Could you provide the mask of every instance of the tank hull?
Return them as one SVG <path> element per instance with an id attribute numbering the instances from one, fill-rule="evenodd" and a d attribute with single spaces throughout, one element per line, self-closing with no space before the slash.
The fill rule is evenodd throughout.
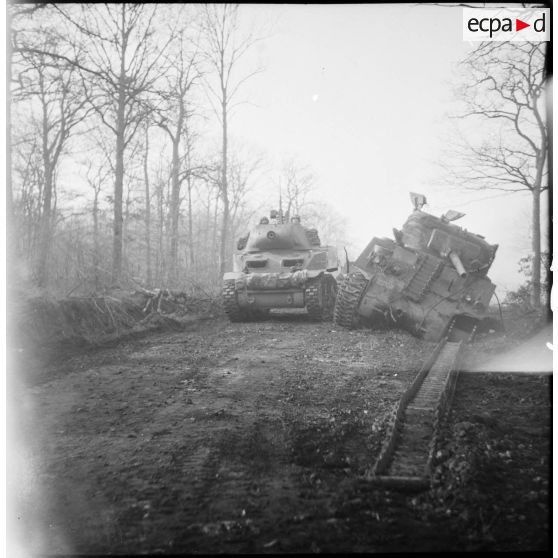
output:
<path id="1" fill-rule="evenodd" d="M 223 279 L 233 281 L 238 303 L 241 308 L 304 308 L 306 303 L 304 294 L 306 289 L 313 281 L 318 279 L 324 273 L 319 271 L 309 272 L 305 270 L 293 272 L 263 273 L 244 274 L 240 273 L 226 273 Z"/>
<path id="2" fill-rule="evenodd" d="M 335 247 L 319 246 L 319 238 L 315 230 L 292 224 L 258 225 L 247 238 L 243 239 L 242 250 L 238 250 L 233 257 L 233 272 L 226 273 L 223 278 L 223 290 L 225 311 L 233 322 L 260 316 L 271 309 L 298 308 L 306 308 L 311 319 L 318 320 L 328 319 L 332 317 L 337 287 L 336 279 L 333 274 L 337 271 L 337 256 Z"/>
<path id="3" fill-rule="evenodd" d="M 356 261 L 352 272 L 340 284 L 333 319 L 342 326 L 353 327 L 358 322 L 377 327 L 401 327 L 422 338 L 434 341 L 441 339 L 451 328 L 460 328 L 464 336 L 471 335 L 489 319 L 487 310 L 495 288 L 486 274 L 493 260 L 496 247 L 485 242 L 483 238 L 421 211 L 416 211 L 405 223 L 402 231 L 396 231 L 396 241 L 386 238 L 374 238 Z"/>

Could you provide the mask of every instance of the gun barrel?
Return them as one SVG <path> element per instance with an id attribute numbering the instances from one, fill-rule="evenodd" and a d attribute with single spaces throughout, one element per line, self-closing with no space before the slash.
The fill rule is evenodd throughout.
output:
<path id="1" fill-rule="evenodd" d="M 448 255 L 453 265 L 457 272 L 461 277 L 466 277 L 467 273 L 457 253 L 453 251 L 450 251 Z"/>

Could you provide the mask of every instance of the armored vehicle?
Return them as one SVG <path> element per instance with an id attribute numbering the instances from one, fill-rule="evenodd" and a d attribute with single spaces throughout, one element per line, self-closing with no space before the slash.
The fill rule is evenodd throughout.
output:
<path id="1" fill-rule="evenodd" d="M 352 327 L 359 322 L 376 327 L 399 326 L 426 340 L 436 341 L 449 334 L 455 339 L 468 338 L 481 328 L 493 327 L 494 321 L 486 314 L 495 286 L 487 276 L 498 246 L 489 244 L 481 237 L 450 222 L 465 215 L 452 210 L 439 218 L 421 210 L 427 199 L 419 194 L 410 193 L 415 209 L 400 230 L 393 229 L 394 238 L 374 238 L 354 263 L 352 270 L 340 281 L 334 312 L 334 322 L 346 327 Z"/>
<path id="2" fill-rule="evenodd" d="M 301 226 L 299 217 L 285 218 L 277 211 L 271 211 L 271 221 L 265 217 L 247 236 L 240 239 L 233 257 L 233 271 L 225 274 L 223 280 L 224 309 L 231 321 L 235 322 L 260 317 L 274 308 L 306 308 L 311 319 L 317 321 L 331 319 L 337 290 L 337 283 L 333 273 L 338 270 L 336 247 L 321 245 L 317 230 Z"/>

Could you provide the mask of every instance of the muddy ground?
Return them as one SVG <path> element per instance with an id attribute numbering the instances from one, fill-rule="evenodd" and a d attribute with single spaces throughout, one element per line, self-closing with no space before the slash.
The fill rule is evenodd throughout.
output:
<path id="1" fill-rule="evenodd" d="M 8 377 L 8 526 L 12 549 L 33 554 L 127 554 L 445 551 L 549 551 L 551 375 L 463 373 L 458 378 L 453 407 L 444 425 L 432 490 L 417 495 L 378 488 L 366 480 L 384 439 L 387 417 L 433 347 L 403 332 L 346 331 L 331 323 L 313 324 L 302 315 L 278 315 L 258 323 L 232 324 L 223 318 L 192 322 L 182 331 L 152 333 L 99 348 L 58 353 L 45 364 L 15 349 L 12 372 Z M 468 350 L 470 359 L 503 347 L 502 337 L 484 340 Z"/>

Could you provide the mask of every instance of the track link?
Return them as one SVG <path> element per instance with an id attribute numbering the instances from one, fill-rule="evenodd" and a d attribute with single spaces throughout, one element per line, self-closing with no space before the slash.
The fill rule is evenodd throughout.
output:
<path id="1" fill-rule="evenodd" d="M 235 283 L 234 279 L 228 279 L 223 282 L 223 288 L 222 292 L 223 298 L 223 304 L 224 310 L 231 322 L 239 322 L 247 320 L 247 314 L 239 307 L 236 295 Z"/>
<path id="2" fill-rule="evenodd" d="M 332 275 L 324 274 L 311 282 L 305 289 L 304 293 L 306 306 L 309 316 L 312 321 L 324 321 L 332 318 L 334 304 L 337 291 L 337 284 Z"/>
<path id="3" fill-rule="evenodd" d="M 344 279 L 339 286 L 333 314 L 333 319 L 336 324 L 349 328 L 353 328 L 355 324 L 357 315 L 357 309 L 363 293 L 368 283 L 366 277 L 359 270 L 352 270 Z"/>
<path id="4" fill-rule="evenodd" d="M 427 489 L 439 430 L 439 424 L 445 411 L 449 406 L 455 385 L 458 359 L 463 343 L 459 342 L 448 342 L 445 338 L 437 347 L 412 384 L 402 397 L 394 414 L 385 444 L 373 469 L 373 479 L 383 484 L 412 489 Z"/>

